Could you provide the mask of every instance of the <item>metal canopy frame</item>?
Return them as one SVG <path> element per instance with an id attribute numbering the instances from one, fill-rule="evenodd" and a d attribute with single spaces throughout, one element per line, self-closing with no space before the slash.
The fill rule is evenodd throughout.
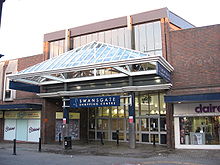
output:
<path id="1" fill-rule="evenodd" d="M 138 51 L 124 48 L 104 43 L 94 41 L 90 43 L 83 46 L 64 53 L 58 56 L 42 62 L 36 65 L 30 67 L 19 72 L 15 74 L 7 75 L 11 80 L 21 82 L 37 85 L 45 85 L 50 84 L 70 82 L 92 80 L 104 78 L 109 78 L 130 76 L 152 74 L 156 74 L 156 64 L 157 62 L 164 66 L 169 72 L 173 71 L 173 67 L 160 55 L 151 55 Z M 132 65 L 136 65 L 147 64 L 152 67 L 151 69 L 145 68 L 144 70 L 132 71 Z M 98 75 L 98 71 L 108 69 L 113 70 L 114 74 L 102 75 Z M 81 77 L 78 75 L 83 75 Z"/>

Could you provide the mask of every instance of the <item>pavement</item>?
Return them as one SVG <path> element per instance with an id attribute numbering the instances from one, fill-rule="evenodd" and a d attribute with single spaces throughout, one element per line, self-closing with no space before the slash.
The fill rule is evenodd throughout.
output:
<path id="1" fill-rule="evenodd" d="M 103 145 L 99 142 L 91 142 L 87 143 L 77 142 L 73 142 L 72 149 L 65 150 L 63 145 L 55 144 L 42 144 L 41 149 L 41 153 L 49 154 L 61 155 L 65 155 L 71 158 L 74 157 L 75 161 L 80 158 L 83 157 L 81 161 L 85 160 L 92 157 L 97 157 L 97 159 L 100 157 L 105 158 L 105 161 L 109 159 L 109 164 L 116 165 L 133 165 L 156 164 L 160 165 L 171 164 L 199 165 L 220 165 L 220 150 L 189 150 L 169 149 L 165 146 L 158 145 L 154 146 L 149 144 L 136 144 L 136 149 L 130 149 L 127 143 L 121 143 L 117 146 L 115 142 L 107 142 Z M 29 153 L 33 152 L 38 154 L 39 145 L 35 143 L 22 143 L 18 142 L 16 145 L 16 153 L 18 154 L 24 152 L 29 152 Z M 6 150 L 12 154 L 13 152 L 13 142 L 0 142 L 0 151 Z M 125 161 L 124 163 L 121 162 L 116 164 L 115 160 L 122 159 L 129 160 L 129 163 Z M 92 164 L 92 162 L 87 162 L 88 164 Z M 94 164 L 98 164 L 96 161 Z M 111 164 L 110 162 L 115 162 Z M 131 161 L 134 160 L 134 162 Z"/>

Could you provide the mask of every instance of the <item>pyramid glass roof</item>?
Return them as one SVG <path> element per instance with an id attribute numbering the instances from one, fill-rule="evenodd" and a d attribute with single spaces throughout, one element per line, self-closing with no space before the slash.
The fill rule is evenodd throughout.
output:
<path id="1" fill-rule="evenodd" d="M 56 70 L 74 67 L 86 66 L 87 65 L 106 63 L 120 61 L 130 59 L 139 58 L 149 56 L 148 54 L 139 52 L 139 51 L 132 50 L 111 45 L 105 43 L 95 42 L 95 41 L 78 48 L 74 49 L 70 51 L 64 53 L 60 55 L 33 66 L 19 72 L 17 73 L 24 73 L 39 72 L 52 70 Z"/>

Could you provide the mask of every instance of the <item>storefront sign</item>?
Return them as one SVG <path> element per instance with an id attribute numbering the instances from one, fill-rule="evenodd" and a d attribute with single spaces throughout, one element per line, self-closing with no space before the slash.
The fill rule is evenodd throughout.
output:
<path id="1" fill-rule="evenodd" d="M 70 112 L 69 115 L 69 119 L 80 119 L 80 113 L 74 113 Z M 63 112 L 56 112 L 56 119 L 63 119 Z"/>
<path id="2" fill-rule="evenodd" d="M 157 69 L 156 67 L 157 74 L 163 78 L 168 82 L 171 82 L 171 73 L 163 66 L 159 63 L 157 63 Z"/>
<path id="3" fill-rule="evenodd" d="M 5 119 L 40 119 L 40 112 L 38 111 L 6 111 L 5 114 Z"/>
<path id="4" fill-rule="evenodd" d="M 213 113 L 220 112 L 220 104 L 219 106 L 215 106 L 211 104 L 208 105 L 208 106 L 200 104 L 200 105 L 195 108 L 195 112 L 198 113 Z"/>
<path id="5" fill-rule="evenodd" d="M 174 116 L 181 116 L 198 115 L 210 115 L 219 114 L 220 112 L 220 103 L 218 102 L 212 102 L 210 103 L 186 103 L 174 104 Z"/>
<path id="6" fill-rule="evenodd" d="M 3 111 L 0 111 L 0 119 L 3 118 Z"/>
<path id="7" fill-rule="evenodd" d="M 74 108 L 87 107 L 101 107 L 116 106 L 120 106 L 120 96 L 102 96 L 98 97 L 89 97 L 75 98 L 71 98 L 70 101 L 70 107 Z"/>

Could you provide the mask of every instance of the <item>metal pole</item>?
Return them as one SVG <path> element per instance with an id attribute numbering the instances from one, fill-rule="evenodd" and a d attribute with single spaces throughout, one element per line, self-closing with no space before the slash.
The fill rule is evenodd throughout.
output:
<path id="1" fill-rule="evenodd" d="M 119 130 L 116 130 L 116 136 L 117 146 L 119 146 Z"/>
<path id="2" fill-rule="evenodd" d="M 41 152 L 41 138 L 39 138 L 39 146 L 38 151 Z"/>
<path id="3" fill-rule="evenodd" d="M 59 143 L 61 146 L 61 133 L 59 133 Z"/>
<path id="4" fill-rule="evenodd" d="M 100 136 L 101 142 L 101 144 L 104 145 L 103 138 L 103 132 L 101 132 L 101 138 Z"/>
<path id="5" fill-rule="evenodd" d="M 155 134 L 153 134 L 153 146 L 155 146 Z"/>
<path id="6" fill-rule="evenodd" d="M 13 142 L 14 146 L 13 144 L 13 155 L 16 155 L 16 139 L 14 139 Z"/>
<path id="7" fill-rule="evenodd" d="M 133 149 L 135 148 L 136 141 L 135 134 L 136 136 L 135 129 L 135 94 L 134 92 L 130 92 L 131 97 L 129 103 L 130 104 L 129 107 L 129 147 Z"/>

